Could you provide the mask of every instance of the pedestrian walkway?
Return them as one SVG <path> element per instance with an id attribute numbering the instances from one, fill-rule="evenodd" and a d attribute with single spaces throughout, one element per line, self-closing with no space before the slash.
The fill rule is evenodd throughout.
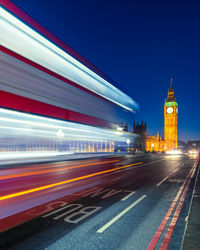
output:
<path id="1" fill-rule="evenodd" d="M 200 158 L 199 156 L 197 175 L 194 190 L 192 202 L 189 216 L 184 239 L 183 244 L 183 248 L 181 249 L 186 250 L 190 249 L 195 250 L 199 250 L 200 248 Z"/>

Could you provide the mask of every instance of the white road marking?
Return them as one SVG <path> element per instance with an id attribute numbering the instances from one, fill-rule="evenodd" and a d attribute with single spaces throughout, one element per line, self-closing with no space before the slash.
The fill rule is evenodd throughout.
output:
<path id="1" fill-rule="evenodd" d="M 162 160 L 158 160 L 150 162 L 145 163 L 141 163 L 141 165 L 138 165 L 131 168 L 126 168 L 125 171 L 132 170 L 137 168 L 141 168 L 143 166 L 158 162 L 166 160 L 164 159 L 160 159 Z"/>
<path id="2" fill-rule="evenodd" d="M 141 164 L 141 166 L 146 165 L 147 165 L 158 162 L 163 161 L 165 161 L 165 159 L 161 159 L 159 160 L 153 161 Z"/>
<path id="3" fill-rule="evenodd" d="M 51 212 L 48 213 L 42 216 L 42 218 L 45 218 L 56 213 L 61 211 L 67 208 L 68 207 L 70 207 L 68 206 L 72 204 L 66 204 L 68 205 L 61 206 L 61 208 L 56 209 Z"/>
<path id="4" fill-rule="evenodd" d="M 135 206 L 147 196 L 148 195 L 144 195 L 142 196 L 128 207 L 125 209 L 111 220 L 98 230 L 97 233 L 101 233 L 103 232 L 115 222 L 120 218 L 131 209 Z"/>
<path id="5" fill-rule="evenodd" d="M 180 165 L 180 167 L 184 166 L 189 160 L 190 159 L 187 160 Z"/>
<path id="6" fill-rule="evenodd" d="M 174 173 L 178 171 L 180 169 L 178 168 L 176 169 L 171 173 Z"/>
<path id="7" fill-rule="evenodd" d="M 156 185 L 157 187 L 161 185 L 165 180 L 169 178 L 169 176 L 166 177 L 160 182 Z M 172 174 L 178 171 L 180 169 L 178 168 L 176 169 L 172 172 Z"/>
<path id="8" fill-rule="evenodd" d="M 121 201 L 125 201 L 126 200 L 136 192 L 137 191 L 134 191 L 132 192 L 123 198 L 122 197 Z"/>
<path id="9" fill-rule="evenodd" d="M 166 177 L 160 182 L 155 186 L 159 186 L 168 178 L 170 177 L 168 176 Z M 176 173 L 174 172 L 178 171 L 179 168 L 176 169 L 176 170 L 171 173 Z M 177 166 L 181 166 L 180 167 L 182 166 L 178 164 Z M 185 164 L 184 162 L 183 166 Z M 159 161 L 160 161 L 160 160 L 159 159 Z M 156 161 L 155 160 L 155 162 L 156 162 Z M 150 163 L 150 162 L 149 161 L 149 163 Z M 148 163 L 147 162 L 147 164 L 148 164 Z M 144 165 L 144 164 L 143 163 L 143 165 Z"/>
<path id="10" fill-rule="evenodd" d="M 161 185 L 168 177 L 169 179 L 169 176 L 166 177 L 156 185 L 157 187 Z"/>

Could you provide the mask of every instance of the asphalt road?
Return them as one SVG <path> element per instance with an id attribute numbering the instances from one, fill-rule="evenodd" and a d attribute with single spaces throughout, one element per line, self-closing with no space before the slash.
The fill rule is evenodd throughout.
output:
<path id="1" fill-rule="evenodd" d="M 82 249 L 87 250 L 102 249 L 181 249 L 182 242 L 195 178 L 195 160 L 185 155 L 179 156 L 167 156 L 147 154 L 139 156 L 126 156 L 51 163 L 12 167 L 1 169 L 0 184 L 1 191 L 0 200 L 0 216 L 1 220 L 0 227 L 0 248 L 23 249 Z"/>

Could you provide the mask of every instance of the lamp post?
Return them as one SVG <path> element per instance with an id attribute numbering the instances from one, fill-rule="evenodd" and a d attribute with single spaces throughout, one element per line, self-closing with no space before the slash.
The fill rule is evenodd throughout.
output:
<path id="1" fill-rule="evenodd" d="M 129 151 L 129 149 L 130 139 L 128 137 L 127 142 L 127 151 Z"/>
<path id="2" fill-rule="evenodd" d="M 63 132 L 60 128 L 57 133 L 57 135 L 58 141 L 57 139 L 58 143 L 58 151 L 61 151 L 63 149 L 59 147 L 60 143 L 62 143 L 62 138 L 63 140 L 64 134 Z"/>
<path id="3" fill-rule="evenodd" d="M 152 143 L 151 147 L 152 145 L 152 151 L 154 151 L 154 143 Z"/>

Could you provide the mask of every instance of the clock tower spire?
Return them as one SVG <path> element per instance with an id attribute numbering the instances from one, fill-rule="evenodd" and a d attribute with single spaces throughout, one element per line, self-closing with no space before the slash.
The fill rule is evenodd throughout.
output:
<path id="1" fill-rule="evenodd" d="M 178 105 L 174 94 L 174 90 L 172 84 L 172 77 L 171 80 L 170 87 L 168 91 L 168 96 L 166 100 L 165 99 L 164 110 L 164 133 L 165 147 L 167 151 L 169 150 L 176 149 L 177 147 L 177 133 L 178 115 Z"/>
<path id="2" fill-rule="evenodd" d="M 172 76 L 170 80 L 171 81 L 170 88 L 170 90 L 173 90 L 172 83 Z"/>
<path id="3" fill-rule="evenodd" d="M 168 91 L 168 96 L 166 101 L 170 102 L 170 101 L 174 102 L 173 101 L 177 102 L 176 101 L 174 94 L 174 90 L 172 84 L 172 77 L 171 80 L 170 87 Z"/>

